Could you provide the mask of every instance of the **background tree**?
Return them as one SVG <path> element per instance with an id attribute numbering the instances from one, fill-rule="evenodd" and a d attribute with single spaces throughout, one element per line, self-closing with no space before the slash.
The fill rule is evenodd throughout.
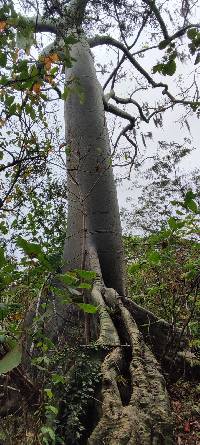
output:
<path id="1" fill-rule="evenodd" d="M 128 198 L 128 206 L 130 210 L 124 208 L 122 211 L 122 217 L 129 231 L 140 234 L 145 234 L 156 233 L 161 230 L 165 229 L 168 221 L 171 216 L 180 217 L 194 209 L 192 202 L 191 209 L 181 206 L 184 201 L 186 195 L 189 191 L 193 192 L 196 202 L 199 203 L 199 169 L 197 168 L 189 172 L 184 171 L 181 165 L 182 161 L 189 162 L 191 151 L 185 139 L 184 145 L 179 144 L 174 142 L 169 144 L 164 141 L 160 142 L 156 155 L 152 156 L 150 161 L 146 161 L 147 166 L 151 161 L 151 165 L 145 169 L 142 163 L 135 172 L 135 177 L 130 188 L 131 191 L 139 191 L 139 195 L 137 203 Z"/>
<path id="2" fill-rule="evenodd" d="M 179 52 L 179 39 L 184 37 L 189 44 L 189 51 L 198 63 L 197 51 L 199 46 L 198 25 L 189 23 L 189 10 L 175 11 L 179 25 L 171 29 L 173 24 L 167 25 L 165 10 L 153 2 L 143 1 L 137 4 L 129 2 L 107 2 L 75 0 L 69 2 L 45 1 L 40 5 L 26 2 L 27 12 L 36 9 L 36 17 L 23 18 L 15 11 L 13 3 L 3 3 L 1 23 L 2 40 L 1 61 L 3 71 L 1 79 L 3 108 L 1 118 L 4 133 L 8 122 L 17 122 L 23 132 L 23 140 L 19 131 L 15 129 L 11 142 L 17 146 L 16 154 L 8 151 L 2 133 L 2 142 L 7 162 L 2 169 L 9 184 L 1 206 L 3 214 L 11 210 L 8 199 L 15 198 L 17 184 L 27 182 L 27 163 L 31 165 L 31 178 L 37 180 L 40 174 L 48 175 L 47 161 L 52 148 L 52 140 L 44 113 L 52 97 L 46 94 L 49 88 L 65 101 L 67 171 L 68 175 L 68 229 L 64 252 L 63 271 L 71 271 L 58 276 L 58 272 L 41 246 L 21 238 L 16 242 L 32 262 L 36 256 L 40 287 L 33 309 L 28 311 L 25 320 L 26 338 L 23 342 L 24 350 L 23 359 L 30 376 L 38 382 L 38 372 L 44 372 L 45 364 L 54 384 L 65 383 L 65 394 L 59 407 L 50 404 L 53 397 L 61 398 L 61 388 L 53 394 L 51 389 L 45 388 L 44 416 L 47 423 L 42 426 L 39 439 L 46 443 L 60 441 L 74 443 L 139 443 L 144 444 L 171 443 L 171 424 L 169 404 L 164 382 L 157 360 L 142 338 L 134 319 L 143 324 L 150 318 L 156 353 L 157 336 L 162 332 L 163 347 L 167 344 L 171 326 L 138 307 L 125 296 L 124 264 L 120 220 L 114 179 L 112 171 L 112 156 L 103 109 L 129 122 L 118 135 L 113 148 L 115 153 L 120 141 L 125 138 L 129 145 L 124 156 L 131 168 L 137 153 L 136 129 L 140 121 L 147 123 L 152 119 L 159 118 L 166 109 L 182 105 L 193 111 L 197 111 L 199 104 L 198 90 L 195 81 L 187 92 L 183 89 L 172 95 L 168 84 L 161 82 L 157 75 L 171 76 L 175 73 Z M 111 86 L 109 93 L 104 95 L 96 76 L 93 59 L 90 48 L 107 44 L 117 51 L 117 63 L 104 87 Z M 123 74 L 123 66 L 133 69 L 133 74 L 137 79 L 127 98 L 121 98 L 116 93 L 116 82 Z M 49 32 L 55 35 L 55 40 L 43 51 L 38 61 L 29 55 L 30 47 L 39 32 Z M 165 52 L 162 60 L 154 66 L 153 75 L 138 62 L 139 55 L 156 48 Z M 154 102 L 150 112 L 145 104 L 132 97 L 138 92 L 138 88 L 162 91 L 161 101 Z M 49 357 L 52 348 L 59 345 L 65 358 L 76 341 L 79 346 L 78 360 L 74 350 L 62 369 L 63 373 L 60 377 L 55 371 L 60 365 L 60 355 L 53 362 Z M 160 30 L 152 33 L 156 43 L 150 47 L 137 49 L 141 35 L 150 26 Z M 29 384 L 33 395 L 37 399 L 37 386 L 27 378 L 17 378 L 22 396 L 27 395 Z M 59 82 L 59 66 L 65 68 L 65 86 L 62 92 Z M 19 351 L 14 348 L 11 356 L 18 365 Z M 87 375 L 91 377 L 87 390 L 91 387 L 92 399 L 85 389 Z M 16 50 L 17 45 L 25 48 L 26 56 L 19 54 Z M 30 356 L 37 375 L 28 366 Z M 6 355 L 1 361 L 2 369 L 10 355 Z M 80 308 L 86 312 L 85 321 L 79 314 Z M 39 124 L 43 126 L 39 135 L 34 128 Z M 27 330 L 33 324 L 32 338 Z M 60 418 L 60 426 L 56 427 L 56 416 Z M 91 410 L 94 414 L 92 421 L 88 421 Z M 119 108 L 118 104 L 128 105 L 127 109 Z M 116 31 L 116 38 L 106 33 Z M 41 284 L 41 272 L 45 273 L 45 278 Z M 101 410 L 96 409 L 100 398 Z M 80 333 L 75 327 L 79 321 Z M 3 264 L 7 268 L 7 261 L 4 257 Z M 13 89 L 19 92 L 13 96 Z M 59 144 L 58 152 L 64 145 Z M 88 289 L 85 294 L 80 289 Z M 67 351 L 63 345 L 67 342 Z"/>

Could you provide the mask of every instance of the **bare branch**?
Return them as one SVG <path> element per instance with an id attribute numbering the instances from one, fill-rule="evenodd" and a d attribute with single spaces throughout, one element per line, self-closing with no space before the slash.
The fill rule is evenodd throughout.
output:
<path id="1" fill-rule="evenodd" d="M 112 104 L 108 103 L 107 99 L 106 101 L 106 96 L 104 96 L 103 99 L 104 107 L 105 111 L 107 111 L 115 115 L 124 119 L 129 120 L 133 127 L 135 124 L 135 117 L 134 117 L 125 111 L 120 109 Z"/>
<path id="2" fill-rule="evenodd" d="M 169 36 L 166 25 L 157 6 L 156 5 L 155 0 L 143 0 L 143 1 L 146 5 L 150 6 L 151 10 L 154 14 L 159 24 L 163 34 L 165 40 L 166 40 L 170 37 Z"/>
<path id="3" fill-rule="evenodd" d="M 120 42 L 110 36 L 98 36 L 98 35 L 93 38 L 89 39 L 89 43 L 91 48 L 105 44 L 113 46 L 121 50 L 127 57 L 127 58 L 131 63 L 148 81 L 154 88 L 157 87 L 163 87 L 168 89 L 168 87 L 166 84 L 160 83 L 159 84 L 155 82 L 152 78 L 145 70 L 136 60 L 132 55 L 128 49 Z"/>
<path id="4" fill-rule="evenodd" d="M 116 141 L 114 145 L 114 152 L 112 153 L 112 157 L 122 136 L 124 136 L 128 141 L 135 149 L 135 153 L 137 150 L 137 144 L 129 137 L 127 137 L 127 132 L 133 130 L 134 126 L 134 125 L 130 123 L 125 127 L 124 127 L 118 136 Z"/>
<path id="5" fill-rule="evenodd" d="M 89 39 L 89 43 L 91 48 L 97 46 L 106 44 L 109 45 L 113 46 L 121 50 L 127 57 L 127 58 L 136 69 L 148 82 L 153 88 L 163 88 L 162 94 L 167 96 L 171 101 L 174 104 L 178 104 L 187 105 L 191 106 L 193 103 L 193 101 L 189 101 L 181 99 L 176 99 L 168 90 L 168 85 L 164 83 L 160 82 L 155 82 L 151 76 L 149 74 L 136 60 L 127 48 L 120 42 L 110 36 L 98 36 L 98 35 L 93 38 Z"/>
<path id="6" fill-rule="evenodd" d="M 198 29 L 200 28 L 200 24 L 199 23 L 197 24 L 190 24 L 179 30 L 171 36 L 168 36 L 167 40 L 166 38 L 166 46 L 172 41 L 183 36 L 187 31 L 188 30 L 192 28 L 198 28 Z"/>
<path id="7" fill-rule="evenodd" d="M 115 95 L 114 91 L 111 99 L 115 100 L 116 103 L 127 104 L 131 104 L 135 105 L 138 109 L 140 116 L 140 117 L 144 122 L 149 123 L 152 117 L 157 114 L 165 111 L 173 106 L 173 104 L 170 104 L 162 107 L 158 107 L 158 109 L 152 112 L 149 116 L 145 116 L 145 115 L 140 104 L 136 101 L 131 98 L 132 97 L 126 98 L 121 98 Z"/>
<path id="8" fill-rule="evenodd" d="M 105 83 L 103 87 L 103 90 L 105 90 L 105 89 L 109 83 L 113 78 L 114 77 L 116 76 L 118 70 L 122 65 L 125 60 L 125 55 L 123 54 L 122 58 L 120 60 L 109 76 Z"/>
<path id="9" fill-rule="evenodd" d="M 52 21 L 52 20 L 44 18 L 40 16 L 36 16 L 29 19 L 27 21 L 34 25 L 35 29 L 35 32 L 49 32 L 55 34 L 59 33 L 58 32 L 58 28 Z"/>

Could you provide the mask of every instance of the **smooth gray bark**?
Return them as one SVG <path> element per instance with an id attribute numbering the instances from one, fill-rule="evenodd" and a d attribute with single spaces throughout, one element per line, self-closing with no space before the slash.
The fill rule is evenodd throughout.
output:
<path id="1" fill-rule="evenodd" d="M 111 163 L 111 156 L 108 133 L 105 117 L 101 87 L 97 79 L 92 55 L 86 39 L 82 37 L 79 43 L 73 46 L 71 56 L 76 59 L 72 68 L 66 70 L 66 83 L 72 78 L 76 78 L 84 95 L 82 104 L 76 91 L 71 94 L 65 105 L 66 137 L 69 151 L 68 162 L 68 188 L 69 192 L 68 223 L 68 236 L 66 240 L 64 253 L 65 269 L 71 269 L 84 267 L 84 260 L 87 249 L 87 240 L 89 236 L 97 251 L 105 284 L 116 289 L 119 294 L 124 294 L 124 267 L 120 220 L 116 189 Z"/>

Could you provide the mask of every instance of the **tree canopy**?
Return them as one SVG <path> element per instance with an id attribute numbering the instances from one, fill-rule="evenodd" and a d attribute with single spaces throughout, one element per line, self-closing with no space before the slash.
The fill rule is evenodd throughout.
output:
<path id="1" fill-rule="evenodd" d="M 140 228 L 150 231 L 152 214 L 156 225 L 152 235 L 143 239 L 122 236 L 114 176 L 111 166 L 126 167 L 125 176 L 129 178 L 136 167 L 149 157 L 147 150 L 153 131 L 163 127 L 167 119 L 178 114 L 189 129 L 191 119 L 198 119 L 200 106 L 198 83 L 200 36 L 199 25 L 194 18 L 198 8 L 195 1 L 162 3 L 149 0 L 72 0 L 68 1 L 50 0 L 4 0 L 0 10 L 0 155 L 1 165 L 0 228 L 1 232 L 0 263 L 1 320 L 0 343 L 0 387 L 7 390 L 1 394 L 6 406 L 0 409 L 2 419 L 9 413 L 27 412 L 27 428 L 3 423 L 6 433 L 2 433 L 2 439 L 8 440 L 10 434 L 22 443 L 45 444 L 147 444 L 173 444 L 170 405 L 163 374 L 174 382 L 180 377 L 195 378 L 199 375 L 199 361 L 192 349 L 198 348 L 199 286 L 199 210 L 198 191 L 188 185 L 183 191 L 182 181 L 166 176 L 189 150 L 175 142 L 165 144 L 166 154 L 161 159 L 159 152 L 149 171 L 155 181 L 146 188 L 145 202 L 139 214 Z M 164 212 L 156 205 L 159 199 L 165 202 Z M 123 242 L 128 270 L 128 283 L 126 278 Z M 60 103 L 64 105 L 64 118 L 60 117 Z M 108 129 L 104 112 L 111 116 Z M 100 47 L 107 48 L 104 56 Z"/>

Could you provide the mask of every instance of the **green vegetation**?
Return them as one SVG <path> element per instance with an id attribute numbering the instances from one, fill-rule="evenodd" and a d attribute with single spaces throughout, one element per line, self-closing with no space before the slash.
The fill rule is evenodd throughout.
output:
<path id="1" fill-rule="evenodd" d="M 164 112 L 180 104 L 186 111 L 184 122 L 190 132 L 186 113 L 199 115 L 199 94 L 195 76 L 191 89 L 172 95 L 168 84 L 154 80 L 164 75 L 164 81 L 176 75 L 178 64 L 188 58 L 198 65 L 200 42 L 199 25 L 188 24 L 188 12 L 184 17 L 184 25 L 170 34 L 161 14 L 162 8 L 153 2 L 146 0 L 130 7 L 130 2 L 109 1 L 42 2 L 42 22 L 38 9 L 36 19 L 23 17 L 16 11 L 15 2 L 7 0 L 0 8 L 0 157 L 1 164 L 0 235 L 0 439 L 4 444 L 49 445 L 72 445 L 126 443 L 154 445 L 170 442 L 171 426 L 170 412 L 163 374 L 166 378 L 175 422 L 175 436 L 178 445 L 199 441 L 198 406 L 199 386 L 195 385 L 200 372 L 200 243 L 199 170 L 192 172 L 189 178 L 176 174 L 180 163 L 191 151 L 191 141 L 185 138 L 184 144 L 159 142 L 159 150 L 145 174 L 142 167 L 143 159 L 138 156 L 137 131 L 143 123 L 162 127 Z M 91 115 L 91 105 L 77 76 L 72 74 L 64 79 L 64 72 L 75 67 L 77 61 L 70 53 L 78 43 L 80 54 L 83 48 L 91 63 L 90 47 L 106 44 L 118 51 L 116 69 L 109 75 L 110 91 L 102 97 L 92 66 L 88 78 L 98 91 L 95 125 L 101 133 L 85 150 L 85 133 L 75 143 L 75 154 L 65 138 L 56 112 L 57 101 L 71 103 L 75 123 L 69 131 L 72 141 L 79 124 L 75 116 Z M 136 165 L 145 179 L 136 210 L 123 213 L 129 221 L 130 236 L 124 236 L 127 276 L 127 294 L 117 295 L 117 285 L 106 286 L 107 273 L 123 282 L 123 266 L 116 250 L 115 235 L 122 243 L 118 208 L 111 201 L 115 199 L 115 186 L 112 174 L 112 160 L 105 128 L 104 109 L 126 122 L 112 146 L 114 160 L 129 168 L 128 177 Z M 142 75 L 127 99 L 116 96 L 114 89 L 118 81 L 128 78 L 128 72 L 120 71 L 123 61 L 134 69 L 132 80 Z M 67 233 L 67 239 L 78 239 L 78 254 L 81 259 L 81 267 L 70 268 L 63 258 L 63 249 Z M 146 98 L 139 103 L 132 94 L 149 88 L 161 92 L 161 98 L 152 105 Z M 49 51 L 41 50 L 36 33 L 44 31 L 56 34 L 55 42 Z M 139 62 L 141 55 L 152 49 L 158 50 L 159 58 L 147 72 Z M 96 202 L 89 199 L 98 184 L 104 184 L 108 171 L 111 178 L 106 196 L 97 196 Z M 83 222 L 80 230 L 76 211 L 68 234 L 66 213 L 79 203 Z M 144 30 L 151 29 L 149 41 L 143 40 L 140 48 L 132 55 L 133 49 Z M 118 41 L 106 33 L 112 31 L 110 7 L 117 24 Z M 105 156 L 103 160 L 99 141 L 105 132 Z M 160 353 L 152 346 L 160 342 L 162 348 L 161 336 L 167 343 Z M 124 138 L 129 147 L 117 152 L 120 138 Z M 72 185 L 69 193 L 65 180 L 66 169 Z M 102 76 L 114 66 L 99 66 Z M 146 150 L 148 137 L 141 132 L 143 144 Z M 98 235 L 102 241 L 99 252 L 96 247 Z M 130 40 L 137 24 L 137 32 L 132 45 Z M 87 194 L 88 177 L 94 181 Z M 140 236 L 133 235 L 135 226 L 140 229 Z M 106 201 L 105 211 L 101 210 L 102 200 Z M 28 1 L 28 13 L 34 6 Z M 190 434 L 188 442 L 183 442 L 186 434 Z M 135 107 L 132 115 L 127 105 Z M 88 165 L 94 155 L 92 170 Z M 86 206 L 92 206 L 90 216 Z M 110 257 L 103 256 L 107 248 Z M 183 54 L 180 38 L 184 40 Z M 151 49 L 151 39 L 156 41 Z M 135 322 L 139 313 L 141 320 Z M 189 401 L 185 402 L 188 391 Z"/>

